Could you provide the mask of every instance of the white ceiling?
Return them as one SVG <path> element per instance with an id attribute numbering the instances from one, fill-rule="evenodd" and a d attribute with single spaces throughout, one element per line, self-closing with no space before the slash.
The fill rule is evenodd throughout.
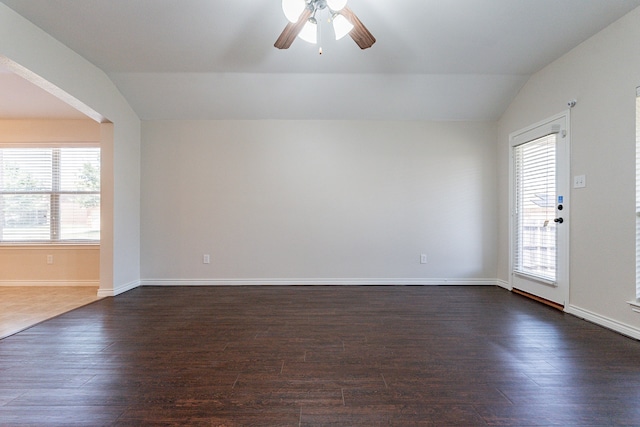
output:
<path id="1" fill-rule="evenodd" d="M 351 0 L 348 4 L 378 40 L 371 49 L 361 51 L 349 37 L 337 42 L 331 39 L 331 27 L 324 26 L 322 57 L 315 48 L 298 38 L 290 49 L 280 51 L 272 46 L 286 22 L 278 0 L 1 0 L 5 4 L 105 71 L 111 78 L 142 119 L 340 119 L 497 120 L 529 76 L 639 5 L 640 0 Z M 0 72 L 0 90 L 4 92 L 5 80 L 14 78 Z M 0 103 L 0 114 L 6 114 L 5 107 Z"/>
<path id="2" fill-rule="evenodd" d="M 86 119 L 86 116 L 53 95 L 43 90 L 39 87 L 15 74 L 0 63 L 0 119 Z"/>

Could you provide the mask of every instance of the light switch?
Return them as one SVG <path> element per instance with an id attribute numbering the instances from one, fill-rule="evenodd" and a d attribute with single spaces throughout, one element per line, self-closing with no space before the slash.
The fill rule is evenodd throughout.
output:
<path id="1" fill-rule="evenodd" d="M 586 187 L 586 176 L 584 175 L 576 175 L 578 176 L 574 176 L 574 179 L 573 188 L 582 188 Z"/>

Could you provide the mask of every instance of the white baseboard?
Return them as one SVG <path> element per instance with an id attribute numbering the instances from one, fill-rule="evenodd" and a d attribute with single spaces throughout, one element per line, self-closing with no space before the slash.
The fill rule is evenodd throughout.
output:
<path id="1" fill-rule="evenodd" d="M 113 297 L 119 295 L 123 293 L 141 286 L 141 281 L 137 280 L 126 284 L 119 285 L 111 289 L 98 289 L 98 297 Z"/>
<path id="2" fill-rule="evenodd" d="M 592 312 L 570 304 L 568 307 L 565 307 L 565 312 L 588 321 L 635 339 L 640 341 L 640 329 L 634 327 L 609 318 Z"/>
<path id="3" fill-rule="evenodd" d="M 398 285 L 419 285 L 423 286 L 434 285 L 465 286 L 469 285 L 484 286 L 496 286 L 496 279 L 430 279 L 402 278 L 392 279 L 368 278 L 344 278 L 290 279 L 272 279 L 143 279 L 140 286 L 286 286 L 301 285 L 305 286 L 314 285 L 332 285 L 339 286 L 358 285 L 362 286 L 367 285 L 389 286 Z"/>
<path id="4" fill-rule="evenodd" d="M 512 287 L 508 281 L 505 281 L 500 279 L 496 279 L 496 285 L 502 288 L 506 289 L 510 291 L 512 290 Z"/>
<path id="5" fill-rule="evenodd" d="M 99 281 L 83 281 L 53 280 L 0 280 L 0 287 L 99 287 Z"/>

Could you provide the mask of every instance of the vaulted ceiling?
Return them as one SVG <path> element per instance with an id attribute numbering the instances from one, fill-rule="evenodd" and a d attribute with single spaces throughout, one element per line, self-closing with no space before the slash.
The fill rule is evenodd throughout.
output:
<path id="1" fill-rule="evenodd" d="M 11 8 L 106 72 L 142 119 L 280 119 L 497 120 L 530 76 L 640 4 L 638 0 L 349 0 L 349 5 L 378 40 L 371 49 L 361 50 L 348 37 L 334 42 L 329 24 L 322 26 L 323 55 L 319 55 L 316 47 L 298 39 L 289 50 L 274 49 L 273 44 L 287 22 L 278 0 L 1 0 Z M 0 71 L 0 89 L 4 94 L 8 84 L 17 88 L 16 77 Z M 10 114 L 9 109 L 0 96 L 0 118 Z"/>

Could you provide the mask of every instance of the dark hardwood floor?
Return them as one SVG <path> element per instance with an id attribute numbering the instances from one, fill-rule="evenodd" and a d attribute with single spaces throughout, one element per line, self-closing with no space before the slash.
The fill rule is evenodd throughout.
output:
<path id="1" fill-rule="evenodd" d="M 0 341 L 0 425 L 67 426 L 174 426 L 465 426 L 488 425 L 535 426 L 543 425 L 582 426 L 640 425 L 640 343 L 496 287 L 209 287 L 205 288 L 142 288 L 77 309 Z"/>

